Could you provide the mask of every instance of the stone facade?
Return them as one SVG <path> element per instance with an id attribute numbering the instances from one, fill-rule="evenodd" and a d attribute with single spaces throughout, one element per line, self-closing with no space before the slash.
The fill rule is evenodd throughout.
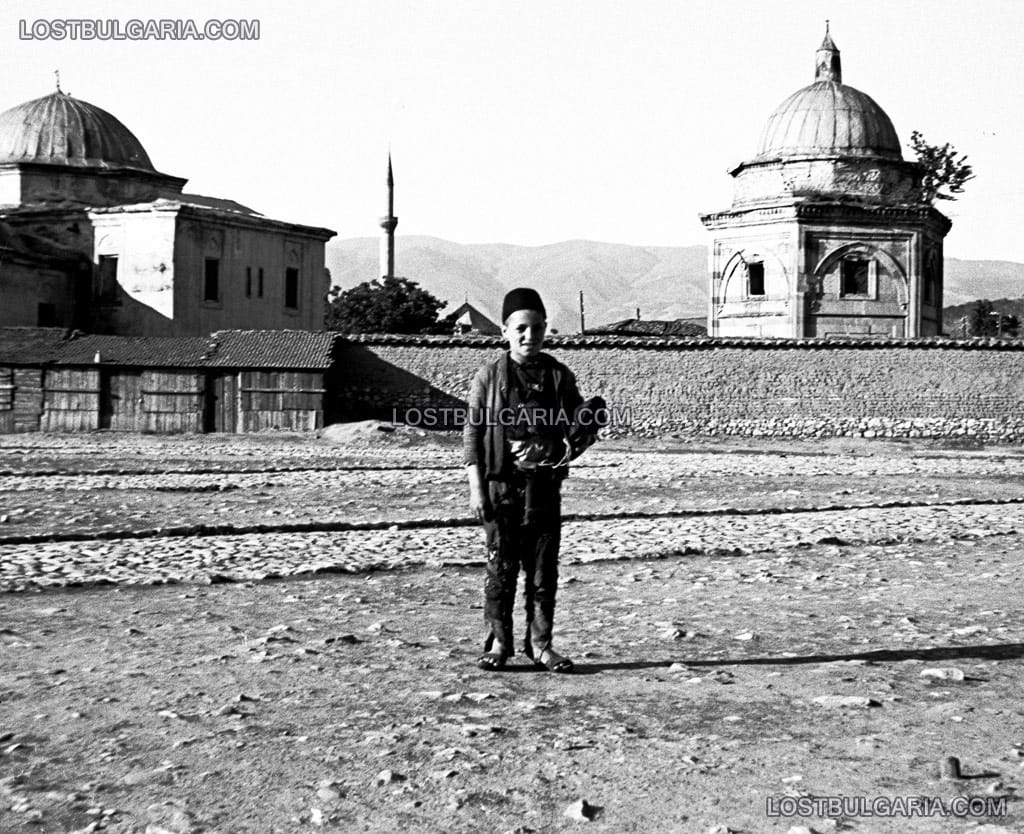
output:
<path id="1" fill-rule="evenodd" d="M 155 204 L 92 211 L 89 217 L 95 234 L 93 261 L 98 264 L 115 257 L 118 282 L 111 295 L 99 285 L 95 332 L 156 335 L 199 335 L 222 329 L 322 329 L 329 278 L 324 265 L 324 238 L 303 227 L 167 199 Z M 289 270 L 293 271 L 292 297 L 287 287 Z M 215 264 L 215 286 L 211 284 L 208 270 Z"/>
<path id="2" fill-rule="evenodd" d="M 705 216 L 705 225 L 718 231 L 710 253 L 709 336 L 775 338 L 849 336 L 908 338 L 937 335 L 941 332 L 943 237 L 948 227 L 932 208 L 891 208 L 806 202 L 783 207 L 749 208 Z"/>
<path id="3" fill-rule="evenodd" d="M 789 97 L 769 118 L 758 155 L 730 171 L 735 181 L 733 206 L 727 211 L 702 215 L 704 225 L 716 235 L 710 251 L 709 336 L 783 338 L 846 336 L 908 338 L 941 334 L 943 239 L 951 223 L 921 197 L 921 166 L 903 160 L 892 121 L 870 97 L 842 83 L 838 50 L 828 35 L 816 56 L 816 82 Z"/>
<path id="4" fill-rule="evenodd" d="M 331 230 L 271 220 L 233 201 L 182 193 L 187 180 L 157 172 L 137 139 L 108 112 L 59 92 L 0 113 L 0 219 L 23 240 L 73 252 L 91 266 L 85 292 L 68 292 L 56 306 L 51 298 L 56 279 L 49 274 L 35 286 L 22 281 L 2 324 L 28 326 L 59 324 L 107 334 L 163 336 L 194 336 L 225 329 L 248 328 L 318 330 L 323 327 L 329 281 L 325 268 L 324 243 L 335 234 Z M 83 282 L 76 264 L 63 283 L 78 289 Z M 7 297 L 9 282 L 16 277 L 0 263 L 0 281 Z M 39 312 L 57 306 L 59 319 L 42 321 Z"/>

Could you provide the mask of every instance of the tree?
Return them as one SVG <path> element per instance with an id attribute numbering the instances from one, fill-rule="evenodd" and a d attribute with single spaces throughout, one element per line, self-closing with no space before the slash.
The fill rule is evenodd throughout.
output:
<path id="1" fill-rule="evenodd" d="M 971 307 L 967 317 L 967 323 L 968 335 L 975 337 L 1015 337 L 1019 331 L 1020 323 L 1018 317 L 1011 314 L 1005 314 L 995 309 L 991 301 L 987 299 L 980 299 Z"/>
<path id="2" fill-rule="evenodd" d="M 955 195 L 963 193 L 965 183 L 975 177 L 972 167 L 968 164 L 966 155 L 958 154 L 949 142 L 942 146 L 928 144 L 922 134 L 915 130 L 911 136 L 910 144 L 919 162 L 925 170 L 922 182 L 922 195 L 929 203 L 938 200 L 957 200 Z"/>
<path id="3" fill-rule="evenodd" d="M 326 329 L 350 333 L 388 333 L 407 334 L 441 332 L 437 314 L 446 304 L 409 279 L 390 276 L 361 284 L 345 291 L 336 286 L 328 293 L 328 307 L 325 322 Z"/>

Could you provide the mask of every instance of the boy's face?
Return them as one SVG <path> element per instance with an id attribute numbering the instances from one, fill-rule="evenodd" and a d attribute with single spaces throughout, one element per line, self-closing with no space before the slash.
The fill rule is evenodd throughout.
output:
<path id="1" fill-rule="evenodd" d="M 532 310 L 520 310 L 512 313 L 504 323 L 502 329 L 502 334 L 509 344 L 512 359 L 518 363 L 522 363 L 541 352 L 546 334 L 546 320 L 540 312 Z"/>

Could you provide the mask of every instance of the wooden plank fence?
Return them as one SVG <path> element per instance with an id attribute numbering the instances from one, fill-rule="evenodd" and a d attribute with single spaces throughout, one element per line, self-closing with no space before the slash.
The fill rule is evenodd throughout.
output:
<path id="1" fill-rule="evenodd" d="M 28 431 L 69 432 L 103 429 L 114 431 L 170 433 L 284 431 L 312 431 L 324 427 L 325 373 L 280 370 L 202 371 L 191 369 L 147 369 L 97 366 L 83 367 L 0 367 L 0 433 Z"/>

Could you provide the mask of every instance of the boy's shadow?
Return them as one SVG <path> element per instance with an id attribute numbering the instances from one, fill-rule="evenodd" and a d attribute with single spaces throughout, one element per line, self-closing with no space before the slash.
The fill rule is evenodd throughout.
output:
<path id="1" fill-rule="evenodd" d="M 595 674 L 606 671 L 620 671 L 668 668 L 675 662 L 690 667 L 712 667 L 736 665 L 774 665 L 778 666 L 853 661 L 896 662 L 911 660 L 934 661 L 944 661 L 970 658 L 992 660 L 1018 659 L 1024 656 L 1024 643 L 1008 643 L 965 646 L 953 646 L 922 649 L 880 650 L 837 654 L 818 654 L 789 657 L 756 657 L 701 659 L 689 660 L 681 658 L 661 661 L 630 661 L 603 663 L 575 663 L 574 674 Z M 510 667 L 510 671 L 534 671 L 533 667 Z"/>

